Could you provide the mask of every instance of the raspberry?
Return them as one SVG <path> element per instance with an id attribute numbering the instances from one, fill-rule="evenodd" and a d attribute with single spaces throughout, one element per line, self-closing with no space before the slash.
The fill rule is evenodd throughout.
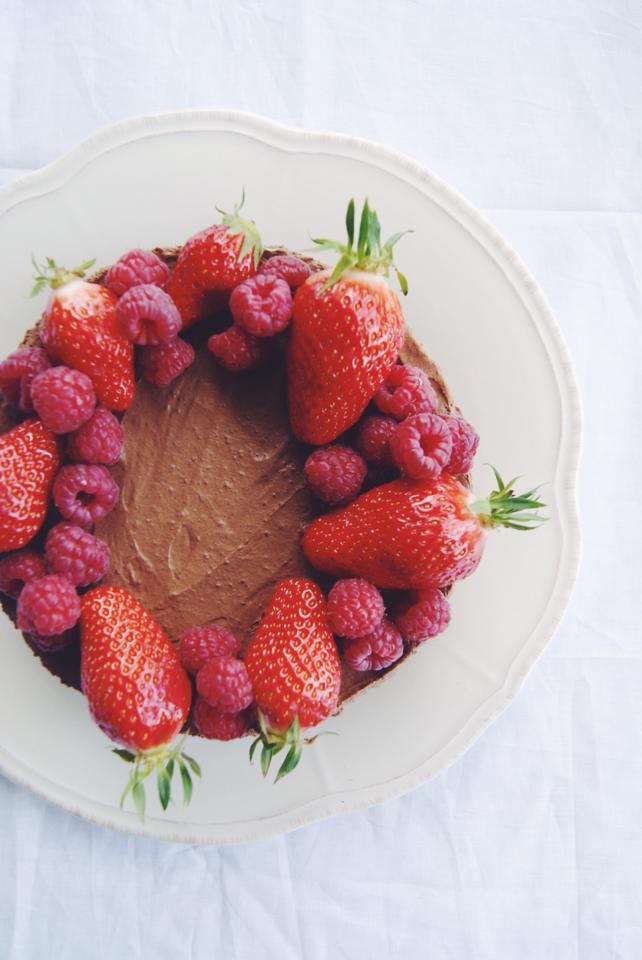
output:
<path id="1" fill-rule="evenodd" d="M 43 653 L 54 653 L 66 648 L 77 639 L 77 633 L 73 628 L 62 633 L 44 637 L 35 633 L 26 634 L 28 639 L 34 648 Z"/>
<path id="2" fill-rule="evenodd" d="M 224 627 L 214 624 L 209 626 L 198 626 L 187 630 L 178 638 L 178 653 L 183 665 L 188 672 L 195 674 L 210 660 L 215 657 L 236 657 L 240 650 L 240 642 L 232 632 Z"/>
<path id="3" fill-rule="evenodd" d="M 391 438 L 397 428 L 397 421 L 391 417 L 373 415 L 365 418 L 359 426 L 356 439 L 356 444 L 359 451 L 367 461 L 378 464 L 388 464 L 391 459 L 389 446 Z"/>
<path id="4" fill-rule="evenodd" d="M 46 353 L 42 348 L 34 347 L 21 347 L 0 363 L 0 391 L 7 402 L 17 404 L 24 412 L 32 412 L 31 385 L 33 380 L 37 375 L 50 367 L 51 365 Z"/>
<path id="5" fill-rule="evenodd" d="M 301 285 L 310 276 L 311 270 L 309 266 L 306 262 L 295 256 L 289 255 L 276 255 L 263 261 L 259 268 L 259 274 L 269 274 L 274 275 L 286 281 L 291 288 L 295 288 Z"/>
<path id="6" fill-rule="evenodd" d="M 367 471 L 365 462 L 361 456 L 350 448 L 339 444 L 336 444 L 314 450 L 308 457 L 303 468 L 307 481 L 314 493 L 323 501 L 332 505 L 342 504 L 354 498 L 363 484 Z"/>
<path id="7" fill-rule="evenodd" d="M 158 256 L 151 251 L 139 249 L 134 249 L 125 254 L 111 266 L 107 273 L 104 283 L 116 296 L 120 297 L 128 290 L 138 285 L 153 284 L 159 287 L 164 286 L 169 276 L 169 268 Z"/>
<path id="8" fill-rule="evenodd" d="M 347 664 L 355 670 L 362 672 L 372 670 L 377 671 L 382 670 L 390 666 L 400 658 L 403 652 L 403 641 L 400 633 L 390 621 L 384 619 L 381 624 L 367 636 L 349 641 L 344 647 L 344 658 Z"/>
<path id="9" fill-rule="evenodd" d="M 47 572 L 45 561 L 42 555 L 31 549 L 25 549 L 8 555 L 0 560 L 0 591 L 12 597 L 17 597 L 26 583 L 44 576 Z"/>
<path id="10" fill-rule="evenodd" d="M 158 287 L 151 284 L 133 286 L 118 301 L 115 312 L 118 325 L 122 334 L 131 342 L 138 345 L 155 345 L 167 342 L 175 338 L 182 326 L 182 320 L 177 307 L 167 293 Z"/>
<path id="11" fill-rule="evenodd" d="M 31 395 L 34 408 L 45 425 L 55 434 L 63 434 L 76 430 L 90 418 L 95 408 L 96 400 L 92 381 L 85 373 L 63 366 L 58 366 L 43 371 L 34 378 L 31 387 Z"/>
<path id="12" fill-rule="evenodd" d="M 83 526 L 89 526 L 105 517 L 117 503 L 119 494 L 118 486 L 104 466 L 97 465 L 77 464 L 62 467 L 55 478 L 53 486 L 53 500 L 61 515 L 66 519 Z"/>
<path id="13" fill-rule="evenodd" d="M 471 469 L 473 461 L 479 442 L 479 437 L 474 427 L 463 418 L 444 414 L 442 418 L 449 428 L 452 442 L 452 449 L 450 458 L 446 468 L 450 474 L 465 474 Z"/>
<path id="14" fill-rule="evenodd" d="M 241 712 L 232 714 L 223 712 L 217 708 L 210 706 L 202 697 L 197 697 L 194 705 L 192 718 L 197 731 L 202 737 L 225 741 L 242 737 L 250 728 L 249 718 L 246 712 Z"/>
<path id="15" fill-rule="evenodd" d="M 253 699 L 253 693 L 250 679 L 247 670 L 243 661 L 232 657 L 218 656 L 210 659 L 199 671 L 196 678 L 196 685 L 198 693 L 209 705 L 217 708 L 225 713 L 237 713 L 249 707 Z"/>
<path id="16" fill-rule="evenodd" d="M 293 301 L 290 287 L 286 281 L 271 273 L 262 273 L 245 280 L 232 291 L 229 302 L 230 310 L 236 324 L 250 334 L 260 337 L 270 337 L 283 330 L 288 326 L 292 315 Z"/>
<path id="17" fill-rule="evenodd" d="M 449 427 L 439 415 L 428 413 L 411 415 L 399 424 L 390 443 L 390 449 L 395 463 L 404 474 L 412 479 L 432 479 L 438 477 L 447 465 L 451 455 L 452 443 Z"/>
<path id="18" fill-rule="evenodd" d="M 379 590 L 365 579 L 351 578 L 337 581 L 328 593 L 327 612 L 330 626 L 334 633 L 349 639 L 359 638 L 373 631 L 381 622 L 384 616 L 384 602 Z"/>
<path id="19" fill-rule="evenodd" d="M 121 455 L 124 438 L 124 431 L 122 425 L 115 415 L 105 408 L 98 406 L 86 423 L 67 437 L 67 454 L 70 459 L 87 463 L 112 465 L 118 461 Z"/>
<path id="20" fill-rule="evenodd" d="M 80 600 L 74 587 L 66 577 L 53 573 L 27 583 L 24 587 L 18 599 L 17 610 L 17 626 L 22 632 L 39 634 L 44 637 L 50 637 L 68 630 L 76 624 L 80 615 Z"/>
<path id="21" fill-rule="evenodd" d="M 193 346 L 179 337 L 159 345 L 145 347 L 142 351 L 142 369 L 143 375 L 148 382 L 159 387 L 166 387 L 190 366 L 195 358 L 195 352 Z"/>
<path id="22" fill-rule="evenodd" d="M 110 552 L 106 543 L 74 524 L 64 522 L 56 525 L 49 531 L 45 543 L 45 557 L 51 571 L 65 576 L 75 586 L 85 586 L 96 582 L 104 577 L 109 568 Z"/>
<path id="23" fill-rule="evenodd" d="M 392 416 L 398 420 L 402 420 L 408 416 L 413 414 L 433 411 L 436 407 L 437 399 L 434 389 L 427 375 L 419 369 L 408 365 L 396 365 L 393 369 L 385 382 L 375 395 L 373 399 L 376 406 L 383 413 Z"/>
<path id="24" fill-rule="evenodd" d="M 222 333 L 213 335 L 208 340 L 208 348 L 213 355 L 224 368 L 232 372 L 240 372 L 254 368 L 264 359 L 265 353 L 264 345 L 260 339 L 249 334 L 237 325 L 232 325 Z"/>
<path id="25" fill-rule="evenodd" d="M 397 614 L 394 621 L 406 641 L 415 643 L 437 635 L 445 630 L 450 621 L 450 609 L 448 599 L 437 588 L 429 588 L 415 595 L 416 597 Z"/>

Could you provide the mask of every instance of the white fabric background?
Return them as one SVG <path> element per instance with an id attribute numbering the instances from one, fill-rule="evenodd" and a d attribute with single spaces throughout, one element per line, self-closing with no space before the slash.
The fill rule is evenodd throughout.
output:
<path id="1" fill-rule="evenodd" d="M 520 252 L 547 293 L 570 346 L 583 395 L 585 435 L 580 491 L 585 543 L 580 578 L 567 616 L 517 702 L 469 752 L 443 776 L 399 801 L 313 826 L 283 838 L 229 849 L 187 848 L 129 838 L 83 823 L 0 779 L 0 957 L 10 960 L 142 957 L 311 960 L 323 958 L 513 960 L 635 960 L 642 956 L 642 611 L 641 508 L 642 214 L 642 4 L 637 0 L 326 0 L 317 3 L 292 0 L 157 0 L 136 4 L 122 0 L 4 0 L 0 5 L 0 179 L 4 182 L 46 163 L 99 126 L 133 114 L 191 106 L 247 108 L 290 123 L 354 133 L 400 148 L 441 175 L 482 208 Z"/>

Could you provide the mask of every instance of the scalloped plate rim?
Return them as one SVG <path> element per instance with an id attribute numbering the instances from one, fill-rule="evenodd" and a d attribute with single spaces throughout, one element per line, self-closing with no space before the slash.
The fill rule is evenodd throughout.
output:
<path id="1" fill-rule="evenodd" d="M 339 813 L 360 809 L 401 796 L 433 778 L 460 757 L 517 696 L 532 667 L 548 645 L 569 601 L 579 565 L 581 544 L 576 487 L 580 451 L 581 421 L 580 401 L 573 368 L 559 326 L 539 286 L 513 248 L 473 205 L 437 176 L 400 152 L 368 140 L 339 133 L 303 130 L 248 112 L 221 109 L 170 111 L 134 117 L 101 128 L 49 164 L 0 188 L 0 216 L 22 202 L 58 189 L 95 158 L 130 141 L 173 132 L 222 130 L 242 133 L 284 149 L 319 153 L 330 152 L 374 163 L 416 186 L 427 185 L 432 196 L 486 249 L 523 300 L 547 350 L 566 413 L 561 435 L 555 484 L 563 542 L 557 580 L 537 626 L 522 645 L 523 655 L 514 658 L 501 687 L 483 702 L 454 737 L 421 764 L 399 777 L 370 786 L 332 793 L 275 816 L 227 824 L 193 824 L 151 817 L 142 825 L 133 814 L 79 796 L 17 760 L 0 745 L 0 773 L 68 811 L 91 822 L 137 835 L 181 843 L 237 843 L 278 835 Z"/>

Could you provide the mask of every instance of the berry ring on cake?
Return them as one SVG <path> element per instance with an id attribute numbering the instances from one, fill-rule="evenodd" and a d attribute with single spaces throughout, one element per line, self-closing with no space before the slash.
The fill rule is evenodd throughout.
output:
<path id="1" fill-rule="evenodd" d="M 237 207 L 175 249 L 131 250 L 108 268 L 90 275 L 94 261 L 69 271 L 49 259 L 37 269 L 34 292 L 51 289 L 42 318 L 0 367 L 2 434 L 0 441 L 0 589 L 5 610 L 50 672 L 83 691 L 91 714 L 130 769 L 123 796 L 144 816 L 146 780 L 153 776 L 163 809 L 177 781 L 188 803 L 200 764 L 185 752 L 188 736 L 230 741 L 250 737 L 249 758 L 277 780 L 294 771 L 319 724 L 449 627 L 449 592 L 456 581 L 472 574 L 481 560 L 487 532 L 495 527 L 529 530 L 542 521 L 536 488 L 520 493 L 494 469 L 494 488 L 481 499 L 470 491 L 469 474 L 480 438 L 454 403 L 442 375 L 406 327 L 400 297 L 409 285 L 393 259 L 402 232 L 383 240 L 377 214 L 365 201 L 358 222 L 350 200 L 344 241 L 315 239 L 317 249 L 336 255 L 333 267 L 283 248 L 264 248 L 257 226 Z"/>

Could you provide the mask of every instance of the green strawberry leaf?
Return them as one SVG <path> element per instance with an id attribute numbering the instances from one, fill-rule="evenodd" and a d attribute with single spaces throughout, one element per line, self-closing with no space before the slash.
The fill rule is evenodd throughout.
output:
<path id="1" fill-rule="evenodd" d="M 311 249 L 315 252 L 319 252 L 319 250 L 331 250 L 337 252 L 344 252 L 344 245 L 338 241 L 325 238 L 317 238 L 311 237 L 312 242 L 318 246 Z"/>
<path id="2" fill-rule="evenodd" d="M 408 282 L 406 276 L 397 268 L 395 268 L 395 272 L 399 283 L 400 288 L 404 296 L 408 294 Z"/>
<path id="3" fill-rule="evenodd" d="M 301 743 L 295 743 L 290 748 L 283 762 L 280 767 L 275 779 L 275 783 L 280 780 L 295 769 L 300 761 L 302 748 Z"/>
<path id="4" fill-rule="evenodd" d="M 377 214 L 375 211 L 371 211 L 368 225 L 367 244 L 368 248 L 367 250 L 368 254 L 378 253 L 380 247 L 380 243 L 381 235 L 379 219 Z"/>
<path id="5" fill-rule="evenodd" d="M 189 805 L 192 796 L 193 788 L 193 783 L 189 772 L 186 765 L 180 755 L 177 760 L 181 777 L 183 790 L 183 801 L 185 806 Z"/>
<path id="6" fill-rule="evenodd" d="M 356 261 L 354 255 L 346 253 L 340 258 L 331 274 L 325 282 L 321 290 L 324 292 L 337 281 L 344 272 L 354 266 Z"/>
<path id="7" fill-rule="evenodd" d="M 163 810 L 167 809 L 170 800 L 171 790 L 171 780 L 166 769 L 159 772 L 157 780 L 158 793 L 160 802 Z"/>
<path id="8" fill-rule="evenodd" d="M 267 777 L 272 759 L 274 750 L 272 745 L 264 745 L 261 753 L 260 760 L 261 771 L 264 778 Z"/>
<path id="9" fill-rule="evenodd" d="M 257 748 L 262 741 L 262 738 L 259 736 L 254 739 L 249 749 L 249 760 L 252 764 L 255 752 Z"/>
<path id="10" fill-rule="evenodd" d="M 126 762 L 132 763 L 136 760 L 135 755 L 130 751 L 123 748 L 113 748 L 112 752 L 118 756 Z"/>
<path id="11" fill-rule="evenodd" d="M 194 774 L 199 777 L 202 777 L 202 773 L 199 763 L 190 756 L 183 754 L 183 757 L 191 769 Z"/>
<path id="12" fill-rule="evenodd" d="M 355 209 L 355 203 L 353 197 L 349 202 L 346 214 L 346 227 L 348 239 L 348 246 L 350 250 L 352 249 L 354 240 Z"/>
<path id="13" fill-rule="evenodd" d="M 363 206 L 360 221 L 357 249 L 358 259 L 364 258 L 366 254 L 366 246 L 368 237 L 370 218 L 370 211 L 367 198 Z"/>
<path id="14" fill-rule="evenodd" d="M 287 742 L 295 744 L 299 743 L 301 732 L 301 728 L 298 714 L 297 712 L 287 732 L 286 737 Z"/>

